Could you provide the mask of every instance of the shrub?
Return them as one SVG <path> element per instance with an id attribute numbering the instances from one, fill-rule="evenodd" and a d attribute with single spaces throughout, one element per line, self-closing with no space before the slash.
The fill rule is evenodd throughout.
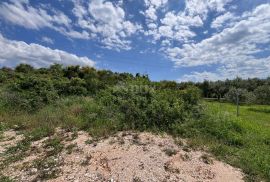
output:
<path id="1" fill-rule="evenodd" d="M 40 108 L 47 104 L 51 103 L 57 99 L 58 95 L 52 84 L 50 80 L 42 78 L 30 77 L 25 77 L 20 80 L 18 80 L 12 84 L 11 85 L 8 90 L 6 90 L 2 96 L 2 98 L 7 106 L 14 108 L 24 109 L 28 111 L 35 111 L 35 110 Z"/>
<path id="2" fill-rule="evenodd" d="M 15 69 L 16 72 L 25 73 L 30 73 L 34 71 L 34 69 L 31 65 L 25 64 L 22 64 L 18 65 Z"/>
<path id="3" fill-rule="evenodd" d="M 76 77 L 77 78 L 65 79 L 66 78 L 58 79 L 54 80 L 54 86 L 60 95 L 66 95 L 64 96 L 73 95 L 85 95 L 87 94 L 86 83 L 84 80 Z"/>
<path id="4" fill-rule="evenodd" d="M 270 85 L 265 85 L 261 86 L 257 88 L 256 89 L 254 92 L 256 96 L 257 103 L 262 104 L 270 104 Z"/>
<path id="5" fill-rule="evenodd" d="M 7 75 L 4 71 L 0 70 L 0 83 L 5 83 L 3 82 L 7 79 Z"/>
<path id="6" fill-rule="evenodd" d="M 98 94 L 97 98 L 104 106 L 108 107 L 116 112 L 123 113 L 124 117 L 123 122 L 131 128 L 143 130 L 151 128 L 157 128 L 160 130 L 168 130 L 175 123 L 179 122 L 183 122 L 194 116 L 200 112 L 198 108 L 200 95 L 197 89 L 193 88 L 189 88 L 188 90 L 157 90 L 150 88 L 144 87 L 141 90 L 139 86 L 135 87 L 132 85 L 127 85 L 120 87 L 107 89 Z M 185 109 L 189 108 L 190 110 Z"/>
<path id="7" fill-rule="evenodd" d="M 251 92 L 249 92 L 245 89 L 237 89 L 233 87 L 229 91 L 225 96 L 226 100 L 230 102 L 235 103 L 237 102 L 237 94 L 238 96 L 239 102 L 242 103 L 250 104 L 255 103 L 256 97 L 255 99 L 255 95 Z"/>

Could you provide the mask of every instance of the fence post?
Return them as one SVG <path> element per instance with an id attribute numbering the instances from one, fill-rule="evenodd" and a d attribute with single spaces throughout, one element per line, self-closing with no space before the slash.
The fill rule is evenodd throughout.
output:
<path id="1" fill-rule="evenodd" d="M 237 118 L 239 115 L 239 94 L 237 89 L 236 99 L 237 111 Z"/>

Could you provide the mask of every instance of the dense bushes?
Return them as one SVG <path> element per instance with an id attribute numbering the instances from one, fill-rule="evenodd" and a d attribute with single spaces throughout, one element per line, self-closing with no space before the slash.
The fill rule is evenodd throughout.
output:
<path id="1" fill-rule="evenodd" d="M 80 95 L 88 96 L 87 95 L 93 96 L 97 94 L 101 91 L 111 87 L 118 86 L 124 83 L 132 84 L 133 86 L 142 85 L 146 85 L 155 89 L 156 90 L 184 90 L 192 86 L 199 87 L 204 97 L 211 98 L 217 98 L 219 99 L 224 98 L 231 102 L 235 102 L 237 90 L 239 91 L 240 98 L 240 102 L 249 104 L 253 103 L 260 104 L 270 104 L 269 93 L 270 87 L 270 79 L 249 79 L 245 80 L 238 78 L 233 80 L 217 81 L 216 82 L 206 81 L 202 83 L 195 83 L 189 82 L 181 83 L 177 83 L 173 81 L 169 81 L 151 82 L 147 75 L 136 74 L 136 77 L 128 73 L 116 73 L 106 70 L 97 70 L 93 68 L 75 66 L 63 67 L 57 64 L 53 65 L 48 68 L 44 68 L 36 69 L 29 65 L 25 64 L 18 65 L 14 70 L 7 68 L 0 69 L 0 81 L 3 85 L 2 89 L 8 85 L 13 84 L 13 83 L 26 78 L 33 77 L 37 80 L 41 78 L 53 84 L 53 87 L 59 96 Z M 193 102 L 194 98 L 189 101 Z"/>
<path id="2" fill-rule="evenodd" d="M 38 78 L 30 76 L 31 77 L 24 77 L 15 81 L 14 83 L 10 84 L 8 88 L 7 88 L 3 91 L 1 99 L 3 99 L 5 104 L 7 107 L 11 107 L 13 109 L 24 109 L 29 111 L 33 111 L 42 107 L 47 104 L 50 104 L 58 98 L 58 95 L 51 81 L 47 79 L 42 78 Z"/>
<path id="3" fill-rule="evenodd" d="M 143 89 L 139 87 L 139 85 L 137 89 L 130 85 L 126 85 L 128 86 L 117 88 L 110 88 L 105 90 L 98 94 L 97 98 L 107 107 L 109 107 L 117 112 L 123 113 L 124 119 L 125 124 L 134 129 L 141 129 L 158 128 L 162 130 L 169 130 L 173 124 L 187 120 L 190 118 L 197 116 L 196 114 L 200 113 L 200 109 L 198 106 L 200 98 L 199 95 L 199 90 L 195 88 L 190 88 L 186 90 L 158 90 L 148 87 Z"/>
<path id="4" fill-rule="evenodd" d="M 256 96 L 257 102 L 263 104 L 270 104 L 270 85 L 265 85 L 261 86 L 258 86 L 260 87 L 256 88 L 254 92 Z"/>
<path id="5" fill-rule="evenodd" d="M 200 91 L 195 87 L 188 87 L 182 90 L 173 88 L 174 84 L 168 82 L 163 82 L 165 86 L 159 85 L 150 81 L 146 75 L 139 75 L 133 76 L 129 74 L 119 74 L 104 70 L 98 71 L 92 68 L 75 66 L 63 68 L 59 65 L 54 65 L 49 68 L 35 69 L 27 65 L 20 65 L 13 71 L 13 76 L 10 77 L 4 85 L 0 100 L 3 105 L 10 110 L 17 110 L 29 112 L 35 112 L 47 105 L 53 104 L 60 98 L 64 98 L 72 96 L 89 96 L 93 98 L 93 102 L 97 110 L 83 109 L 89 111 L 88 116 L 84 117 L 83 128 L 91 128 L 92 125 L 90 121 L 103 122 L 109 121 L 113 118 L 121 122 L 122 128 L 143 129 L 156 128 L 160 130 L 169 130 L 176 123 L 180 123 L 195 117 L 199 117 L 201 113 L 200 102 Z M 116 117 L 106 114 L 113 112 Z M 6 72 L 2 72 L 6 75 Z"/>

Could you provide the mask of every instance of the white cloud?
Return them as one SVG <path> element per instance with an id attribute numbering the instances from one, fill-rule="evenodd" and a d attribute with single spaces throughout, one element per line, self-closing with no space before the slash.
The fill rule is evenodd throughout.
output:
<path id="1" fill-rule="evenodd" d="M 35 8 L 30 5 L 29 6 L 29 2 L 24 0 L 25 1 L 11 1 L 10 3 L 6 2 L 3 2 L 0 6 L 0 16 L 7 21 L 13 23 L 13 24 L 22 26 L 26 28 L 33 29 L 40 29 L 45 27 L 54 28 L 56 25 L 68 27 L 71 22 L 71 21 L 66 15 L 61 12 L 57 11 L 53 12 L 50 12 L 54 14 L 49 14 L 49 12 L 45 9 L 39 8 Z"/>
<path id="2" fill-rule="evenodd" d="M 186 16 L 183 12 L 179 14 L 175 14 L 171 12 L 168 12 L 162 20 L 161 18 L 161 21 L 162 25 L 158 28 L 165 27 L 167 31 L 159 31 L 160 35 L 160 37 L 165 37 L 173 39 L 180 42 L 187 41 L 188 39 L 193 37 L 197 35 L 192 31 L 191 31 L 190 27 L 199 27 L 203 25 L 203 23 L 202 19 L 198 16 L 190 17 L 191 16 Z M 161 29 L 164 30 L 164 29 L 165 28 Z"/>
<path id="3" fill-rule="evenodd" d="M 73 54 L 64 51 L 58 50 L 54 50 L 47 47 L 42 46 L 38 44 L 28 44 L 24 42 L 11 40 L 4 38 L 0 33 L 0 65 L 4 66 L 8 66 L 12 67 L 20 63 L 26 63 L 32 65 L 36 67 L 46 67 L 52 64 L 56 63 L 66 65 L 73 65 L 90 66 L 94 66 L 95 62 L 86 57 L 79 57 Z"/>
<path id="4" fill-rule="evenodd" d="M 38 8 L 31 6 L 28 0 L 11 0 L 8 2 L 2 2 L 0 5 L 0 18 L 6 21 L 15 25 L 21 26 L 25 28 L 30 29 L 38 30 L 44 28 L 50 28 L 68 37 L 73 38 L 85 39 L 89 39 L 93 36 L 85 32 L 79 32 L 72 29 L 72 20 L 66 15 L 62 12 L 46 6 L 47 5 L 41 4 Z"/>
<path id="5" fill-rule="evenodd" d="M 49 5 L 41 4 L 37 7 L 31 6 L 28 0 L 21 0 L 19 1 L 12 0 L 0 3 L 0 17 L 6 21 L 15 25 L 22 26 L 28 29 L 33 29 L 38 30 L 44 28 L 50 28 L 70 38 L 83 39 L 87 40 L 94 39 L 101 42 L 106 48 L 119 50 L 123 48 L 127 50 L 131 48 L 130 43 L 132 42 L 125 40 L 142 28 L 142 27 L 127 20 L 124 10 L 120 7 L 123 3 L 114 4 L 111 2 L 103 0 L 93 0 L 88 3 L 82 4 L 81 0 L 73 0 L 74 6 L 72 11 L 75 16 L 75 23 L 66 15 L 62 12 L 53 8 L 49 7 Z"/>
<path id="6" fill-rule="evenodd" d="M 223 27 L 225 24 L 228 25 L 228 22 L 232 22 L 236 20 L 238 18 L 232 14 L 233 13 L 228 12 L 224 14 L 219 16 L 212 22 L 211 27 L 212 28 L 217 28 L 215 29 Z"/>
<path id="7" fill-rule="evenodd" d="M 197 35 L 192 29 L 195 27 L 202 27 L 208 15 L 208 11 L 222 12 L 225 10 L 225 6 L 233 0 L 185 0 L 185 7 L 181 10 L 177 12 L 173 11 L 166 11 L 164 17 L 158 17 L 157 12 L 160 8 L 165 7 L 167 1 L 163 1 L 159 0 L 155 1 L 145 0 L 145 4 L 147 7 L 146 11 L 143 13 L 145 16 L 148 30 L 145 31 L 145 35 L 154 37 L 154 44 L 158 40 L 163 38 L 173 40 L 182 43 L 186 43 L 191 41 L 189 40 Z"/>
<path id="8" fill-rule="evenodd" d="M 44 36 L 41 38 L 41 41 L 46 43 L 49 44 L 54 44 L 54 40 L 48 37 Z"/>
<path id="9" fill-rule="evenodd" d="M 224 29 L 219 33 L 213 35 L 212 37 L 205 39 L 198 43 L 184 44 L 183 47 L 175 47 L 166 49 L 166 53 L 169 58 L 174 61 L 176 66 L 184 66 L 190 67 L 208 65 L 219 65 L 217 70 L 221 78 L 229 77 L 238 75 L 245 77 L 251 76 L 252 77 L 264 77 L 270 74 L 270 56 L 267 56 L 270 50 L 267 50 L 259 45 L 269 45 L 270 41 L 270 4 L 264 4 L 255 8 L 253 11 L 244 13 L 241 17 L 237 17 L 240 21 L 235 22 L 233 26 Z M 266 56 L 255 56 L 259 53 Z"/>
<path id="10" fill-rule="evenodd" d="M 211 10 L 212 11 L 221 12 L 225 11 L 225 7 L 228 3 L 232 1 L 233 0 L 186 0 L 185 3 L 186 4 L 185 11 L 188 16 L 199 16 L 204 19 L 206 19 L 209 11 Z"/>
<path id="11" fill-rule="evenodd" d="M 186 82 L 190 81 L 199 82 L 203 82 L 205 80 L 209 80 L 216 81 L 220 79 L 224 79 L 219 77 L 221 76 L 218 75 L 218 74 L 210 72 L 205 71 L 203 72 L 192 72 L 191 74 L 187 74 L 183 75 L 180 79 L 177 80 L 177 82 Z"/>
<path id="12" fill-rule="evenodd" d="M 80 27 L 81 28 L 91 33 L 95 36 L 99 35 L 101 41 L 106 48 L 119 50 L 122 49 L 126 49 L 126 50 L 130 49 L 130 41 L 126 40 L 129 36 L 134 34 L 141 29 L 141 26 L 133 23 L 127 20 L 126 19 L 125 11 L 120 7 L 121 3 L 119 4 L 114 4 L 110 2 L 102 0 L 92 0 L 88 5 L 88 10 L 83 6 L 80 1 L 74 1 L 74 7 L 73 11 L 74 15 L 78 18 L 77 22 Z"/>
<path id="13" fill-rule="evenodd" d="M 160 6 L 164 6 L 168 1 L 169 0 L 145 0 L 145 4 L 148 6 L 153 6 L 159 8 Z"/>
<path id="14" fill-rule="evenodd" d="M 160 8 L 165 6 L 167 4 L 168 0 L 144 0 L 145 4 L 147 8 L 144 14 L 146 17 L 148 22 L 154 22 L 156 21 L 158 17 L 157 16 L 157 12 L 159 8 L 160 10 Z"/>

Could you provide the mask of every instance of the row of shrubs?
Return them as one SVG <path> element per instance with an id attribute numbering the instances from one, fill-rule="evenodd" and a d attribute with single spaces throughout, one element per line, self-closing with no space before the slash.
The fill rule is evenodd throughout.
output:
<path id="1" fill-rule="evenodd" d="M 104 73 L 90 68 L 69 67 L 65 68 L 58 68 L 56 72 L 56 66 L 47 69 L 37 70 L 26 65 L 20 65 L 14 70 L 2 70 L 2 75 L 6 74 L 6 78 L 1 87 L 0 104 L 8 111 L 21 111 L 31 113 L 36 112 L 46 106 L 53 104 L 59 99 L 71 96 L 91 97 L 98 107 L 113 111 L 115 115 L 119 115 L 118 120 L 122 120 L 122 127 L 145 130 L 151 128 L 156 128 L 168 130 L 176 123 L 183 122 L 192 118 L 199 117 L 201 113 L 200 102 L 200 91 L 195 87 L 189 87 L 182 90 L 168 89 L 161 89 L 157 87 L 144 75 L 131 76 L 127 74 L 122 75 L 115 73 L 108 72 Z M 108 121 L 111 117 L 103 114 Z M 87 128 L 87 121 L 85 124 Z M 118 81 L 120 78 L 121 82 Z"/>

